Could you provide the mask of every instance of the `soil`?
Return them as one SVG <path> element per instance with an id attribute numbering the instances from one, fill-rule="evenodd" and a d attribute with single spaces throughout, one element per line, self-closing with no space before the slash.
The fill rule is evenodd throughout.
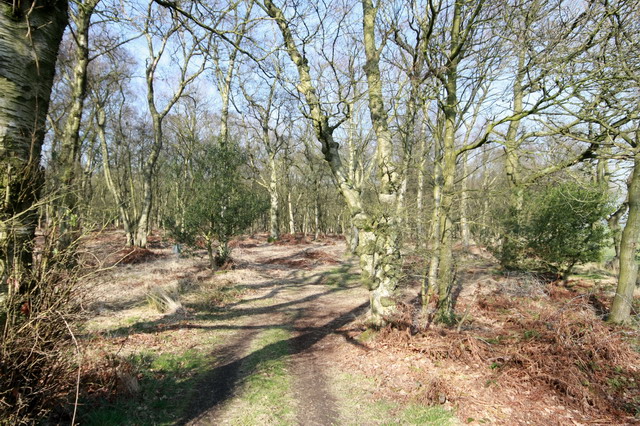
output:
<path id="1" fill-rule="evenodd" d="M 587 377 L 594 385 L 574 390 L 572 383 L 550 380 L 548 376 L 576 373 L 563 367 L 580 359 L 579 345 L 589 345 L 607 356 L 588 358 L 595 362 L 609 362 L 630 381 L 619 397 L 631 404 L 640 403 L 638 366 L 640 358 L 627 342 L 638 337 L 637 330 L 608 329 L 596 316 L 607 309 L 603 295 L 593 291 L 595 283 L 578 280 L 568 287 L 545 283 L 528 276 L 497 276 L 495 262 L 482 250 L 467 258 L 456 293 L 456 309 L 462 320 L 458 327 L 442 327 L 431 324 L 416 309 L 414 300 L 421 282 L 408 280 L 402 287 L 404 304 L 395 326 L 383 330 L 367 341 L 364 326 L 369 296 L 357 281 L 355 261 L 345 256 L 345 242 L 337 237 L 314 241 L 301 236 L 288 236 L 276 244 L 268 243 L 266 234 L 232 242 L 235 269 L 216 274 L 206 268 L 205 255 L 183 258 L 171 253 L 170 245 L 159 242 L 134 265 L 114 260 L 121 251 L 112 235 L 90 243 L 111 266 L 86 287 L 92 293 L 86 305 L 93 314 L 89 329 L 104 336 L 104 343 L 119 354 L 134 353 L 142 347 L 162 351 L 188 348 L 208 353 L 212 361 L 207 371 L 199 375 L 192 386 L 195 391 L 174 424 L 232 424 L 248 371 L 246 367 L 260 350 L 253 345 L 264 331 L 280 328 L 289 330 L 287 369 L 292 378 L 294 423 L 308 425 L 404 423 L 398 413 L 411 404 L 440 406 L 455 413 L 454 423 L 485 424 L 631 424 L 637 421 L 632 412 L 599 396 L 590 397 L 588 389 L 600 389 L 597 380 L 608 381 L 610 377 L 597 372 Z M 143 303 L 145 288 L 177 281 L 194 284 L 193 299 L 185 298 L 182 312 L 167 314 L 152 313 Z M 216 309 L 202 308 L 198 293 L 212 287 L 240 289 L 234 300 L 217 299 Z M 363 411 L 383 400 L 395 404 L 386 418 L 367 417 Z M 581 339 L 575 347 L 566 338 L 577 334 L 573 320 L 594 331 L 594 340 Z M 125 340 L 108 337 L 113 331 L 128 333 Z M 418 259 L 410 259 L 408 270 L 422 268 Z M 588 296 L 576 299 L 584 288 L 588 289 Z M 556 341 L 563 341 L 565 354 L 559 350 Z M 171 349 L 160 344 L 172 338 Z M 585 301 L 579 306 L 569 304 L 570 300 Z M 135 318 L 136 326 L 122 326 Z M 613 343 L 599 346 L 599 338 Z M 354 398 L 361 398 L 362 404 L 352 404 Z"/>

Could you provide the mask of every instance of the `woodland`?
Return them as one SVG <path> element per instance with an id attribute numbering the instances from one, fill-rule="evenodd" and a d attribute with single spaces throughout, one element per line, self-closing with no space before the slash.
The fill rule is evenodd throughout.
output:
<path id="1" fill-rule="evenodd" d="M 640 422 L 640 292 L 637 288 L 640 227 L 640 3 L 636 0 L 204 0 L 0 0 L 0 424 L 628 424 Z"/>

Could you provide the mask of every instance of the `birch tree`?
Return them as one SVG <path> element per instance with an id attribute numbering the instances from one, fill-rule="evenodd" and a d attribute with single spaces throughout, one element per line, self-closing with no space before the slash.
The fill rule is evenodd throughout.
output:
<path id="1" fill-rule="evenodd" d="M 0 276 L 3 287 L 8 284 L 10 292 L 25 292 L 30 284 L 23 280 L 32 260 L 32 242 L 34 238 L 37 216 L 35 209 L 42 183 L 42 172 L 40 164 L 41 147 L 43 143 L 45 122 L 52 86 L 58 49 L 68 20 L 66 1 L 0 1 L 0 200 Z"/>

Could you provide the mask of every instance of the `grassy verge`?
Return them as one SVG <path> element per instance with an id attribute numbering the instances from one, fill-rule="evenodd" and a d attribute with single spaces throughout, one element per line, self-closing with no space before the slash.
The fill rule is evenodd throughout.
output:
<path id="1" fill-rule="evenodd" d="M 283 425 L 295 423 L 295 417 L 292 390 L 292 379 L 288 372 L 287 363 L 290 348 L 287 340 L 291 337 L 291 333 L 285 329 L 269 329 L 263 333 L 252 346 L 252 353 L 247 358 L 242 367 L 244 378 L 242 388 L 238 396 L 229 409 L 229 413 L 233 413 L 231 423 L 244 425 L 265 424 L 278 424 Z"/>
<path id="2" fill-rule="evenodd" d="M 163 354 L 159 355 L 149 352 L 142 352 L 130 356 L 127 360 L 131 365 L 139 380 L 140 392 L 129 397 L 119 397 L 108 403 L 93 401 L 86 401 L 81 408 L 80 417 L 80 423 L 88 425 L 165 425 L 172 424 L 179 419 L 188 401 L 198 374 L 204 372 L 211 361 L 205 356 L 197 351 L 189 350 L 180 354 Z"/>

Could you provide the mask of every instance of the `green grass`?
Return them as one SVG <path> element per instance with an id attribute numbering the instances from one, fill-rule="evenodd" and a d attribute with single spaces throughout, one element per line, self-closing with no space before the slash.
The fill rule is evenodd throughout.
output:
<path id="1" fill-rule="evenodd" d="M 400 418 L 402 424 L 429 425 L 448 425 L 453 424 L 454 417 L 450 411 L 440 406 L 426 406 L 415 404 L 411 404 L 402 410 Z"/>
<path id="2" fill-rule="evenodd" d="M 126 397 L 120 397 L 110 403 L 104 404 L 88 401 L 81 407 L 80 416 L 80 423 L 88 425 L 104 426 L 115 425 L 166 425 L 173 424 L 180 418 L 187 403 L 197 375 L 207 370 L 210 359 L 197 351 L 189 350 L 180 354 L 156 354 L 149 352 L 142 352 L 131 356 L 128 360 L 142 377 L 140 381 L 141 393 L 137 395 Z"/>
<path id="3" fill-rule="evenodd" d="M 344 396 L 339 400 L 340 405 L 341 419 L 340 424 L 356 425 L 363 424 L 402 425 L 450 425 L 455 424 L 455 416 L 451 411 L 441 406 L 428 406 L 416 403 L 403 404 L 397 401 L 382 399 L 376 400 L 371 396 L 377 386 L 374 380 L 357 374 L 339 374 L 333 384 L 335 394 Z"/>
<path id="4" fill-rule="evenodd" d="M 338 267 L 334 269 L 328 271 L 323 274 L 324 278 L 324 283 L 328 286 L 333 287 L 344 288 L 352 286 L 357 284 L 360 278 L 360 274 L 355 272 L 351 271 L 351 266 L 347 264 Z"/>
<path id="5" fill-rule="evenodd" d="M 295 423 L 295 417 L 292 390 L 292 379 L 287 368 L 288 357 L 290 348 L 287 340 L 291 337 L 291 333 L 285 329 L 270 329 L 262 333 L 253 345 L 251 353 L 241 368 L 246 376 L 243 381 L 243 386 L 238 399 L 234 404 L 234 417 L 232 423 L 244 425 L 265 424 L 275 424 L 286 425 Z"/>

